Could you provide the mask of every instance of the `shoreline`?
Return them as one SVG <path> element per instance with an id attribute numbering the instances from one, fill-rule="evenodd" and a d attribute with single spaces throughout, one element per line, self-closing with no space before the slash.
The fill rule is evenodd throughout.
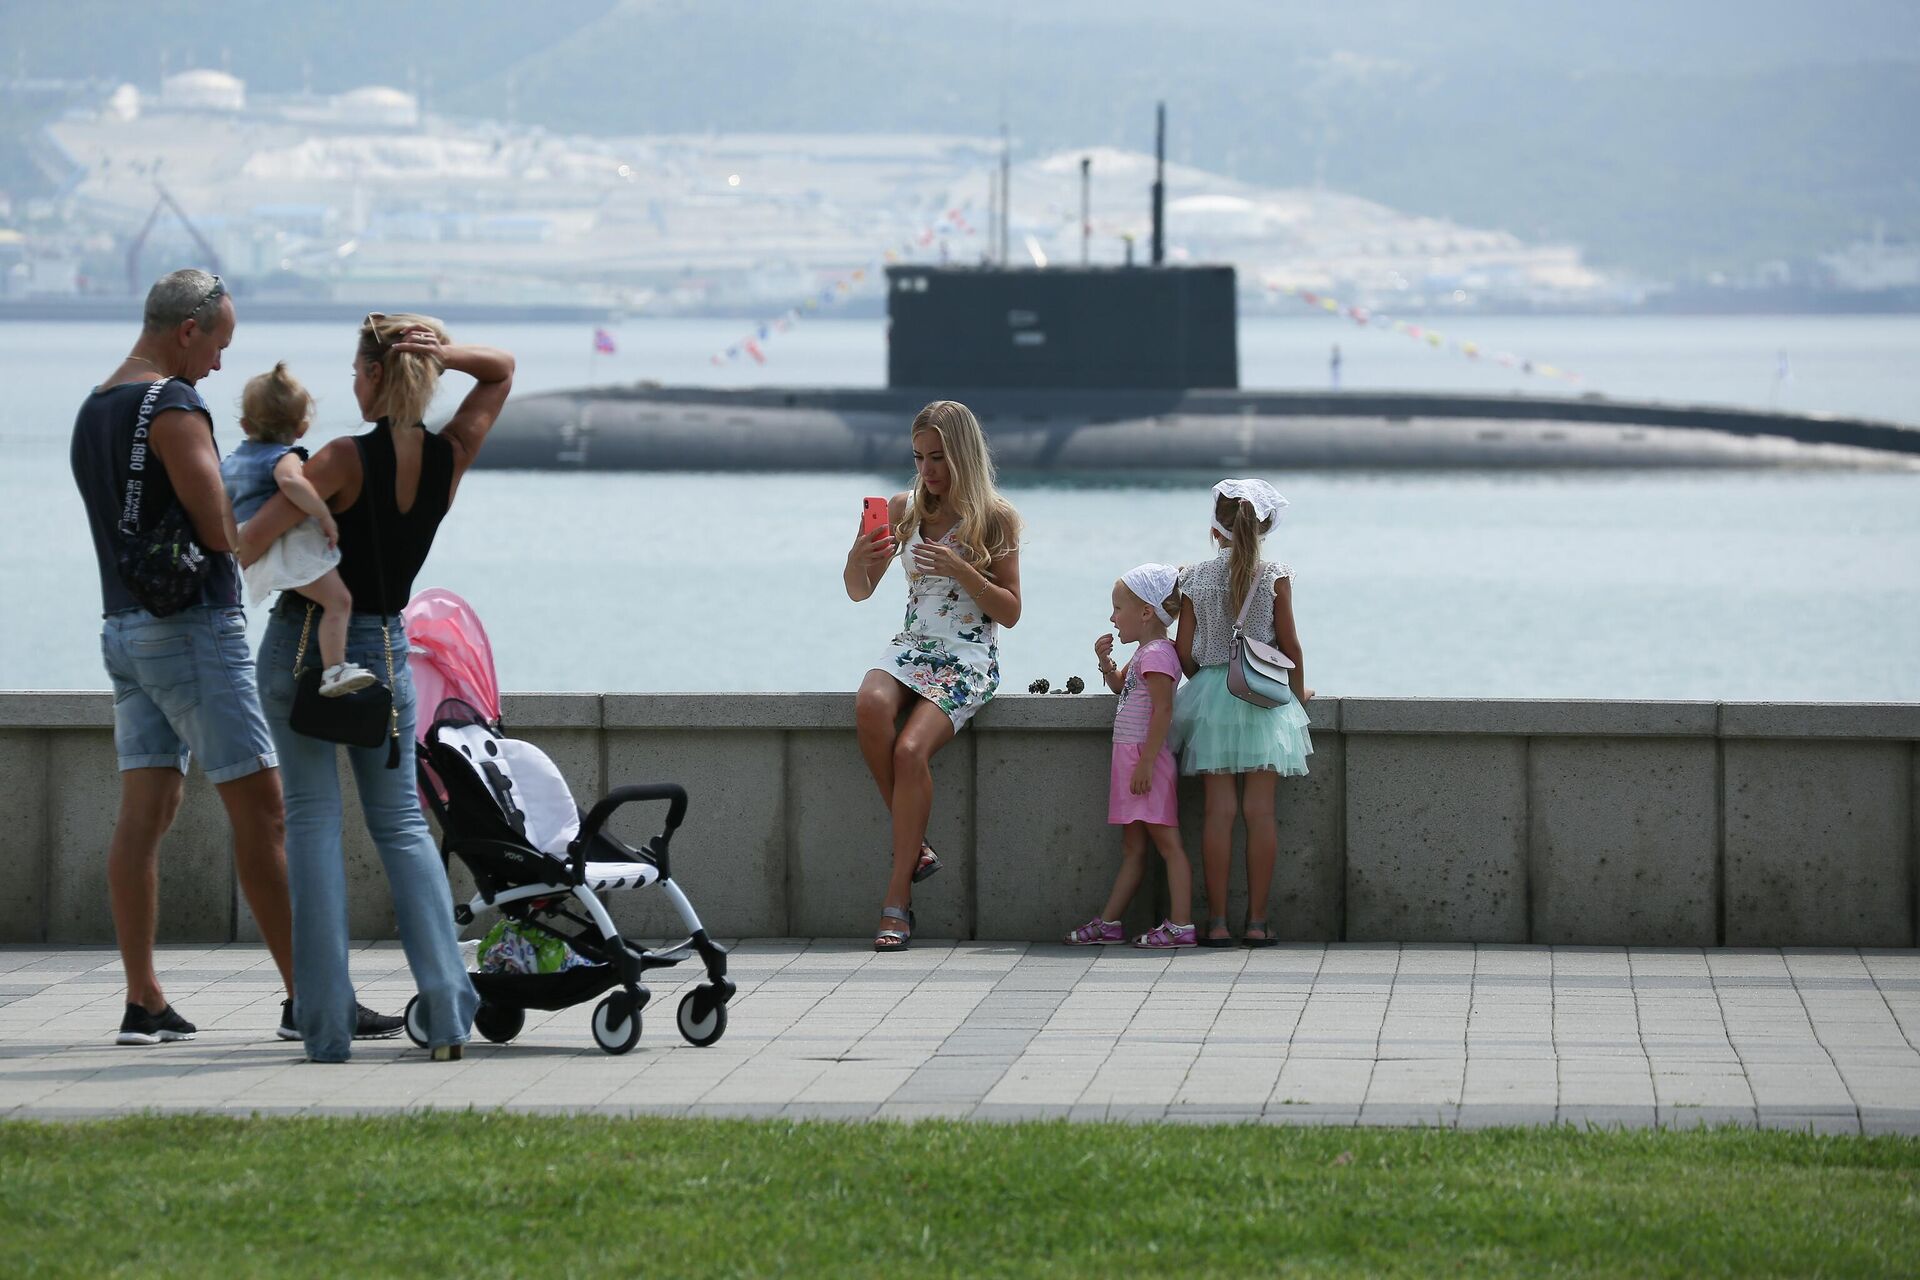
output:
<path id="1" fill-rule="evenodd" d="M 537 303 L 508 304 L 456 299 L 325 300 L 237 295 L 250 320 L 308 323 L 358 322 L 369 308 L 430 313 L 450 323 L 616 323 L 635 318 L 662 320 L 763 320 L 775 309 L 774 304 L 677 310 L 597 304 Z M 1903 292 L 1880 300 L 1871 295 L 1843 300 L 1816 299 L 1793 306 L 1792 300 L 1696 299 L 1672 306 L 1654 302 L 1635 307 L 1498 305 L 1488 307 L 1411 309 L 1399 314 L 1421 320 L 1569 318 L 1668 319 L 1750 317 L 1867 317 L 1920 316 L 1920 293 Z M 70 322 L 121 320 L 138 313 L 143 300 L 131 295 L 91 295 L 67 298 L 0 298 L 0 320 Z M 877 296 L 841 303 L 833 318 L 870 320 L 885 318 L 884 298 Z M 1239 319 L 1284 317 L 1300 314 L 1295 307 L 1243 308 Z"/>

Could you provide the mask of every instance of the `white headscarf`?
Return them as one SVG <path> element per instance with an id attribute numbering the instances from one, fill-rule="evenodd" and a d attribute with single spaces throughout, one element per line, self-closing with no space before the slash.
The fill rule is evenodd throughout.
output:
<path id="1" fill-rule="evenodd" d="M 1179 571 L 1177 567 L 1149 562 L 1130 569 L 1121 576 L 1121 582 L 1139 599 L 1150 606 L 1163 625 L 1172 625 L 1175 618 L 1164 609 L 1164 602 L 1172 593 L 1177 583 Z"/>
<path id="2" fill-rule="evenodd" d="M 1290 504 L 1266 481 L 1255 479 L 1225 479 L 1214 485 L 1212 492 L 1216 504 L 1222 498 L 1245 501 L 1251 504 L 1257 519 L 1263 522 L 1277 518 L 1279 511 Z M 1231 543 L 1231 533 L 1215 517 L 1212 523 L 1213 530 L 1225 541 Z"/>

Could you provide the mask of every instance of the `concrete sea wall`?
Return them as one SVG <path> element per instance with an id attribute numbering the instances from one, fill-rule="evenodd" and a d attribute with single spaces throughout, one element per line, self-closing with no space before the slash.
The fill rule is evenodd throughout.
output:
<path id="1" fill-rule="evenodd" d="M 1279 784 L 1279 864 L 1268 910 L 1282 937 L 1303 940 L 1745 946 L 1910 947 L 1920 943 L 1920 705 L 1323 698 L 1314 703 L 1312 775 Z M 854 936 L 875 927 L 888 845 L 885 814 L 856 749 L 848 694 L 519 694 L 505 700 L 509 731 L 546 749 L 587 805 L 611 784 L 674 779 L 690 790 L 690 815 L 674 845 L 674 870 L 711 928 L 722 936 Z M 916 890 L 924 936 L 1052 940 L 1101 906 L 1118 860 L 1117 832 L 1105 824 L 1111 697 L 1004 695 L 938 757 L 931 835 L 947 867 Z M 104 860 L 117 802 L 109 694 L 0 692 L 0 943 L 110 943 Z M 226 822 L 215 792 L 196 769 L 161 860 L 162 940 L 216 942 L 257 936 L 235 889 Z M 354 935 L 393 936 L 384 882 L 344 774 Z M 665 936 L 673 927 L 657 892 L 607 895 L 617 920 L 640 936 Z M 1201 792 L 1191 779 L 1182 788 L 1183 833 L 1196 870 L 1195 914 L 1205 914 L 1198 872 Z M 1129 927 L 1146 928 L 1164 908 L 1165 885 L 1156 875 L 1129 915 Z M 615 827 L 635 843 L 658 828 L 659 808 L 627 810 Z M 1236 932 L 1247 910 L 1237 840 L 1231 915 Z M 456 895 L 472 891 L 455 863 Z"/>

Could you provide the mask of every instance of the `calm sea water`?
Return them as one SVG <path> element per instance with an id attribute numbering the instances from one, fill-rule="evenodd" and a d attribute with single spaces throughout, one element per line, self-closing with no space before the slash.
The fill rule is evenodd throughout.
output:
<path id="1" fill-rule="evenodd" d="M 1920 700 L 1920 474 L 1644 473 L 1270 475 L 1293 504 L 1268 550 L 1297 568 L 1296 605 L 1312 685 L 1349 695 Z M 898 472 L 817 476 L 473 473 L 420 581 L 465 594 L 489 625 L 505 688 L 572 690 L 794 690 L 851 688 L 899 624 L 904 590 L 896 574 L 862 605 L 847 603 L 838 581 L 861 495 L 900 489 L 909 477 L 904 436 Z M 1456 323 L 1461 336 L 1583 372 L 1588 386 L 1623 396 L 1815 408 L 1920 423 L 1920 317 L 1753 317 L 1732 319 L 1494 318 Z M 10 393 L 0 424 L 0 600 L 0 688 L 101 688 L 95 567 L 65 459 L 74 408 L 126 348 L 133 325 L 1 323 L 0 372 Z M 1139 560 L 1183 561 L 1207 554 L 1206 482 L 1015 481 L 1006 489 L 1025 517 L 1025 619 L 1001 638 L 1006 689 L 1091 672 L 1112 577 Z M 643 377 L 706 383 L 878 384 L 884 377 L 884 332 L 878 321 L 819 321 L 768 344 L 768 365 L 711 366 L 708 356 L 741 335 L 739 321 L 645 321 L 619 327 L 615 356 L 593 356 L 587 326 L 476 326 L 457 335 L 513 349 L 523 391 Z M 1242 328 L 1243 381 L 1250 386 L 1324 385 L 1330 344 L 1340 342 L 1347 387 L 1550 390 L 1516 374 L 1324 319 L 1249 318 Z M 315 441 L 355 427 L 348 377 L 352 333 L 343 327 L 243 322 L 222 371 L 202 383 L 226 448 L 239 440 L 233 407 L 245 378 L 285 357 L 321 398 Z M 1794 376 L 1776 380 L 1782 349 Z"/>

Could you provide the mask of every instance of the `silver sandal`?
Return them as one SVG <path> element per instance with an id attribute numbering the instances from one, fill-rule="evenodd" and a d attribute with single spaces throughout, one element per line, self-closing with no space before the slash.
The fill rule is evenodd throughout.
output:
<path id="1" fill-rule="evenodd" d="M 878 952 L 904 951 L 910 948 L 913 924 L 913 913 L 911 908 L 901 908 L 886 906 L 881 911 L 883 918 L 904 921 L 908 930 L 884 929 L 876 934 L 873 943 L 873 951 Z"/>

